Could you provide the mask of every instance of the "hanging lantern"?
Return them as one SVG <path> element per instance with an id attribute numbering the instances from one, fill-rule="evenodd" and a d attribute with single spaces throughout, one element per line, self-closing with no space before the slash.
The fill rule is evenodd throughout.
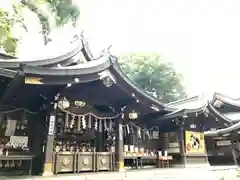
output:
<path id="1" fill-rule="evenodd" d="M 86 104 L 86 102 L 82 101 L 74 101 L 75 106 L 80 107 L 84 107 Z"/>
<path id="2" fill-rule="evenodd" d="M 132 120 L 136 120 L 138 117 L 137 111 L 136 113 L 133 109 L 132 112 L 129 113 L 129 119 Z"/>
<path id="3" fill-rule="evenodd" d="M 66 109 L 70 107 L 70 102 L 65 98 L 59 101 L 58 102 L 58 107 L 61 109 Z"/>

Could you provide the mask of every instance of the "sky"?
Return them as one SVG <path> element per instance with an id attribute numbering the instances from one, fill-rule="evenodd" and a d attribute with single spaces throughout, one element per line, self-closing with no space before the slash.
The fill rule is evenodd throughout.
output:
<path id="1" fill-rule="evenodd" d="M 171 0 L 130 0 L 132 1 L 123 0 L 119 1 L 103 0 L 97 2 L 92 0 L 81 0 L 82 13 L 81 20 L 82 25 L 91 38 L 98 42 L 114 45 L 112 51 L 118 54 L 119 53 L 131 51 L 152 51 L 159 52 L 167 59 L 173 62 L 177 70 L 183 74 L 185 78 L 184 83 L 190 96 L 204 92 L 207 96 L 210 95 L 216 90 L 234 97 L 240 97 L 240 85 L 238 85 L 238 74 L 240 54 L 239 55 L 240 32 L 240 24 L 238 22 L 240 18 L 240 1 L 236 0 Z"/>
<path id="2" fill-rule="evenodd" d="M 204 93 L 208 96 L 212 96 L 212 93 L 216 91 L 234 97 L 240 97 L 240 84 L 238 82 L 240 63 L 240 55 L 239 50 L 240 46 L 240 24 L 238 23 L 240 18 L 240 0 L 137 0 L 97 0 L 75 0 L 75 2 L 80 8 L 81 15 L 78 24 L 78 31 L 84 30 L 84 34 L 89 41 L 92 50 L 96 53 L 112 44 L 111 53 L 118 55 L 129 52 L 142 51 L 152 51 L 157 52 L 162 55 L 165 59 L 174 63 L 176 70 L 184 75 L 184 80 L 183 84 L 190 96 Z M 54 39 L 56 43 L 52 44 L 52 48 L 43 48 L 41 37 L 36 32 L 36 28 L 40 28 L 37 22 L 33 20 L 33 15 L 27 17 L 32 30 L 28 34 L 24 36 L 23 43 L 20 54 L 22 57 L 29 56 L 37 56 L 45 54 L 57 53 L 66 49 L 66 43 L 73 31 L 71 28 L 67 28 L 55 31 Z"/>

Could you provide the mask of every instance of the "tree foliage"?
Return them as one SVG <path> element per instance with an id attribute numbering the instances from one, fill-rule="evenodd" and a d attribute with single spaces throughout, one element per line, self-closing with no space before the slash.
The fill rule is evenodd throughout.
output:
<path id="1" fill-rule="evenodd" d="M 47 44 L 47 43 L 51 41 L 49 37 L 49 35 L 51 30 L 50 21 L 49 17 L 41 10 L 40 5 L 38 1 L 28 0 L 22 0 L 21 2 L 24 6 L 26 8 L 33 12 L 33 13 L 37 15 L 38 18 L 41 25 L 41 33 L 43 37 L 44 43 L 46 46 Z"/>
<path id="2" fill-rule="evenodd" d="M 24 15 L 21 13 L 24 8 L 28 9 L 38 16 L 38 18 L 41 25 L 41 33 L 43 37 L 44 43 L 46 46 L 51 40 L 49 36 L 53 27 L 60 27 L 70 22 L 72 23 L 72 26 L 75 26 L 80 14 L 80 11 L 78 7 L 72 4 L 72 0 L 21 0 L 20 3 L 14 3 L 11 11 L 4 9 L 0 9 L 0 48 L 4 49 L 6 53 L 13 55 L 17 54 L 16 53 L 18 43 L 18 39 L 14 36 L 13 29 L 16 24 L 21 23 L 22 27 L 26 28 L 26 24 L 24 24 Z M 48 9 L 44 11 L 43 9 Z"/>
<path id="3" fill-rule="evenodd" d="M 72 0 L 45 0 L 48 4 L 51 10 L 51 11 L 54 15 L 55 22 L 57 26 L 61 26 L 71 21 L 73 26 L 75 26 L 76 22 L 79 17 L 80 13 L 80 11 L 78 7 L 72 4 Z"/>
<path id="4" fill-rule="evenodd" d="M 21 10 L 22 7 L 19 5 L 14 4 L 12 7 L 11 11 L 6 11 L 6 10 L 2 8 L 2 10 L 0 7 L 0 48 L 3 48 L 8 54 L 15 55 L 17 48 L 18 40 L 14 35 L 13 31 L 13 27 L 19 24 L 26 30 L 27 30 L 26 26 L 25 26 Z"/>
<path id="5" fill-rule="evenodd" d="M 45 46 L 51 40 L 49 37 L 50 32 L 52 27 L 51 26 L 50 19 L 54 19 L 54 24 L 59 27 L 64 25 L 68 23 L 68 22 L 72 22 L 72 25 L 75 26 L 76 22 L 79 17 L 80 13 L 80 11 L 78 7 L 72 4 L 72 0 L 21 0 L 21 3 L 30 10 L 37 15 L 38 18 L 41 25 L 42 31 L 41 31 L 44 41 Z M 42 11 L 41 8 L 42 5 L 47 6 L 49 11 L 50 11 L 51 17 Z"/>
<path id="6" fill-rule="evenodd" d="M 165 61 L 159 54 L 153 53 L 135 53 L 133 54 L 128 54 L 124 56 L 120 57 L 120 63 L 121 67 L 126 74 L 135 82 L 140 86 L 150 93 L 166 102 L 170 102 L 186 97 L 186 93 L 184 92 L 184 88 L 181 84 L 182 76 L 175 71 L 172 64 Z"/>

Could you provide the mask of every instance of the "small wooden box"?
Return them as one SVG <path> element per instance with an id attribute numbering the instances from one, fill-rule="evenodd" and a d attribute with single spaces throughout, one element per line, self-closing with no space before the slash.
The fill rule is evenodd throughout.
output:
<path id="1" fill-rule="evenodd" d="M 75 172 L 76 170 L 76 154 L 71 152 L 58 152 L 60 153 L 55 153 L 54 158 L 55 162 L 54 163 L 54 173 L 65 172 Z"/>
<path id="2" fill-rule="evenodd" d="M 86 171 L 95 171 L 95 157 L 96 157 L 94 152 L 81 152 L 77 153 L 77 172 Z"/>
<path id="3" fill-rule="evenodd" d="M 96 154 L 96 171 L 108 170 L 108 171 L 112 170 L 112 163 L 113 165 L 112 158 L 112 153 L 108 152 L 99 152 L 97 153 Z"/>

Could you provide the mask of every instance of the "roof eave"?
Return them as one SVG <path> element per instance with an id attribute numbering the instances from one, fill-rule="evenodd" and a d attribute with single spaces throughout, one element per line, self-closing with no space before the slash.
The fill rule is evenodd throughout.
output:
<path id="1" fill-rule="evenodd" d="M 81 42 L 78 42 L 82 40 L 79 40 L 75 42 L 76 44 L 76 46 L 71 50 L 67 52 L 60 56 L 48 58 L 43 59 L 25 60 L 15 58 L 13 59 L 0 59 L 0 67 L 5 68 L 14 69 L 18 69 L 22 63 L 32 66 L 47 66 L 56 64 L 56 65 L 64 61 L 68 60 L 74 56 L 81 51 L 83 47 Z"/>

